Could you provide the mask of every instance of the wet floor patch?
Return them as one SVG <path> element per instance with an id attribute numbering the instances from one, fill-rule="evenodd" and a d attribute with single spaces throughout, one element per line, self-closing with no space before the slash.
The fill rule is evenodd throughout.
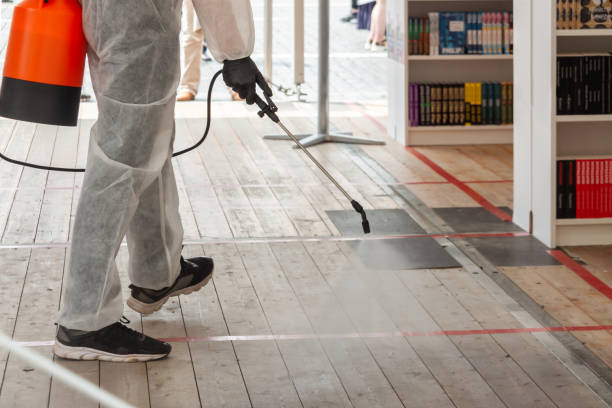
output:
<path id="1" fill-rule="evenodd" d="M 447 253 L 434 239 L 427 237 L 418 238 L 396 239 L 389 239 L 358 241 L 348 241 L 347 243 L 355 252 L 367 268 L 373 270 L 393 270 L 414 269 L 447 268 L 458 267 L 461 265 Z"/>
<path id="2" fill-rule="evenodd" d="M 522 237 L 494 237 L 472 238 L 463 238 L 472 245 L 493 264 L 497 266 L 535 266 L 558 265 L 560 264 L 557 260 L 547 253 L 547 247 L 534 238 L 529 236 Z"/>
<path id="3" fill-rule="evenodd" d="M 367 215 L 370 225 L 372 235 L 397 235 L 420 234 L 425 234 L 425 232 L 404 210 L 398 209 L 379 209 L 377 210 L 366 210 Z M 340 211 L 327 211 L 328 215 L 339 231 L 343 235 L 359 235 L 363 234 L 360 215 L 352 210 L 342 210 Z"/>
<path id="4" fill-rule="evenodd" d="M 438 216 L 440 216 L 455 232 L 462 233 L 493 232 L 519 232 L 523 230 L 511 222 L 506 222 L 500 219 L 490 212 L 481 207 L 456 207 L 454 208 L 435 208 L 434 210 Z M 512 210 L 507 207 L 500 207 L 500 209 L 512 215 Z"/>

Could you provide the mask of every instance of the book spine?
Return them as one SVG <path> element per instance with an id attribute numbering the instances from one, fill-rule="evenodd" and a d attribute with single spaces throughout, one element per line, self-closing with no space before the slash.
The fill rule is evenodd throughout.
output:
<path id="1" fill-rule="evenodd" d="M 509 54 L 510 45 L 509 36 L 509 32 L 510 28 L 509 23 L 510 22 L 509 17 L 509 12 L 504 12 L 503 15 L 503 54 Z"/>
<path id="2" fill-rule="evenodd" d="M 429 126 L 431 125 L 431 87 L 430 85 L 426 85 L 425 94 L 426 101 L 425 102 L 425 124 Z"/>
<path id="3" fill-rule="evenodd" d="M 501 85 L 500 83 L 497 83 L 493 84 L 495 95 L 494 101 L 495 105 L 494 109 L 495 115 L 494 123 L 497 125 L 501 125 Z"/>
<path id="4" fill-rule="evenodd" d="M 465 124 L 469 127 L 472 123 L 472 85 L 470 82 L 466 82 L 464 86 L 463 90 L 465 94 Z"/>
<path id="5" fill-rule="evenodd" d="M 556 202 L 556 219 L 562 219 L 567 218 L 567 213 L 565 204 L 566 196 L 566 181 L 564 172 L 565 168 L 565 161 L 558 160 L 557 163 L 557 179 Z"/>
<path id="6" fill-rule="evenodd" d="M 424 18 L 424 25 L 425 29 L 424 36 L 424 42 L 423 53 L 427 55 L 431 54 L 430 51 L 430 31 L 431 27 L 430 26 L 429 20 L 428 18 Z"/>
<path id="7" fill-rule="evenodd" d="M 567 210 L 566 214 L 567 218 L 576 218 L 576 160 L 572 160 L 568 162 L 567 190 L 566 199 L 566 206 Z"/>
<path id="8" fill-rule="evenodd" d="M 510 12 L 509 18 L 510 18 L 509 37 L 509 54 L 513 54 L 513 12 Z"/>
<path id="9" fill-rule="evenodd" d="M 474 121 L 478 124 L 482 124 L 482 84 L 483 83 L 480 82 L 476 83 L 475 95 L 476 99 L 476 121 Z"/>
<path id="10" fill-rule="evenodd" d="M 476 54 L 483 54 L 483 14 L 484 13 L 480 12 L 476 15 L 477 22 L 476 23 L 476 46 L 475 48 Z"/>
<path id="11" fill-rule="evenodd" d="M 501 12 L 497 12 L 496 14 L 495 12 L 495 43 L 496 47 L 495 50 L 495 54 L 502 54 L 503 39 L 502 32 L 502 14 Z"/>

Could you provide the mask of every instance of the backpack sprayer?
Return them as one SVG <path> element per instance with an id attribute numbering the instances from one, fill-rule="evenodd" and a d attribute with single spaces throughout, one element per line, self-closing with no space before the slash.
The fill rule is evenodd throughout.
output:
<path id="1" fill-rule="evenodd" d="M 36 123 L 74 127 L 77 123 L 87 44 L 82 28 L 82 10 L 77 0 L 25 0 L 14 8 L 14 12 L 0 91 L 0 116 Z M 267 116 L 282 129 L 350 202 L 355 211 L 361 215 L 364 233 L 370 233 L 370 228 L 365 211 L 347 192 L 280 120 L 277 114 L 278 108 L 267 95 L 265 101 L 256 95 L 256 103 L 260 110 L 257 114 L 261 117 Z M 192 146 L 174 153 L 174 157 L 190 152 L 201 145 L 208 136 L 211 123 L 211 107 L 212 91 L 216 80 L 222 74 L 221 70 L 214 74 L 208 89 L 206 128 L 200 140 Z M 12 159 L 0 153 L 0 158 L 14 164 L 49 171 L 76 172 L 85 172 L 83 168 L 68 168 L 45 166 Z"/>

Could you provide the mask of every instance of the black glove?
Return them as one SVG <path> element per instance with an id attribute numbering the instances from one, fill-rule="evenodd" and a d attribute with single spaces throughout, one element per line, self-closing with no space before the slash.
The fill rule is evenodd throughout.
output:
<path id="1" fill-rule="evenodd" d="M 246 103 L 250 105 L 255 102 L 256 90 L 255 86 L 257 83 L 267 97 L 272 97 L 272 91 L 260 71 L 250 57 L 246 57 L 238 60 L 228 60 L 224 61 L 223 70 L 222 74 L 224 81 L 233 91 L 237 92 L 242 99 L 246 99 Z"/>

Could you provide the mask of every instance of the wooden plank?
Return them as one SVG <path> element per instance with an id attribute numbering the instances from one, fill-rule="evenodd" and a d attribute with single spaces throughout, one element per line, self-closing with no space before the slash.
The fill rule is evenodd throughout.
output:
<path id="1" fill-rule="evenodd" d="M 302 157 L 303 153 L 291 148 L 291 142 L 272 140 L 264 140 L 265 145 L 274 158 L 276 163 L 293 179 L 293 186 L 287 186 L 273 187 L 273 190 L 301 236 L 327 236 L 331 231 L 334 235 L 338 235 L 337 230 L 325 212 L 327 210 L 334 210 L 347 208 L 333 194 L 328 182 L 322 184 L 311 168 L 307 166 Z M 263 129 L 258 133 L 269 134 L 278 134 L 280 129 L 275 125 L 266 121 L 259 122 L 255 119 L 249 122 L 255 129 Z"/>
<path id="2" fill-rule="evenodd" d="M 178 164 L 180 170 L 180 174 L 185 184 L 187 197 L 189 201 L 199 232 L 200 237 L 232 237 L 232 233 L 225 215 L 217 197 L 206 169 L 202 162 L 198 152 L 191 152 L 175 160 Z M 191 131 L 184 120 L 180 120 L 176 122 L 177 130 L 177 135 L 180 135 L 190 143 L 194 141 Z M 207 140 L 206 148 L 209 142 Z"/>
<path id="3" fill-rule="evenodd" d="M 561 292 L 542 278 L 540 272 L 550 268 L 552 275 L 565 266 L 549 266 L 547 267 L 526 267 L 502 268 L 503 272 L 511 278 L 515 283 L 557 320 L 564 325 L 570 326 L 593 325 L 599 325 L 599 323 L 575 305 Z M 582 342 L 610 366 L 612 366 L 612 334 L 604 331 L 590 332 L 575 332 L 574 336 Z"/>
<path id="4" fill-rule="evenodd" d="M 146 363 L 124 363 L 100 362 L 99 375 L 99 383 L 101 388 L 113 394 L 136 407 L 149 407 L 149 395 Z M 122 283 L 122 294 L 124 300 L 129 296 L 130 291 L 127 284 L 129 282 L 128 271 L 128 251 L 126 247 L 122 247 L 119 252 L 117 258 L 117 267 Z M 124 307 L 124 316 L 130 320 L 129 327 L 137 331 L 142 331 L 142 322 L 140 314 L 134 311 L 128 307 Z"/>
<path id="5" fill-rule="evenodd" d="M 458 188 L 451 184 L 427 184 L 425 185 L 407 185 L 406 188 L 416 195 L 424 204 L 431 208 L 467 207 L 477 207 L 478 204 Z"/>
<path id="6" fill-rule="evenodd" d="M 32 250 L 24 287 L 21 297 L 13 338 L 18 341 L 35 341 L 53 339 L 55 334 L 55 327 L 53 323 L 53 313 L 58 310 L 64 261 L 65 249 L 36 249 Z M 36 407 L 47 406 L 50 394 L 51 379 L 48 374 L 11 355 L 7 363 L 4 381 L 0 398 L 0 407 Z M 52 346 L 46 346 L 35 350 L 44 358 L 50 359 L 52 355 Z"/>
<path id="7" fill-rule="evenodd" d="M 513 183 L 478 183 L 476 184 L 469 184 L 470 187 L 494 205 L 499 207 L 503 206 L 513 208 Z"/>
<path id="8" fill-rule="evenodd" d="M 177 159 L 173 159 L 173 166 L 179 198 L 179 212 L 184 232 L 184 239 L 199 239 L 202 237 L 200 234 L 191 203 L 187 194 L 187 188 L 183 179 Z"/>
<path id="9" fill-rule="evenodd" d="M 201 237 L 190 201 L 187 192 L 185 182 L 181 173 L 179 161 L 180 156 L 172 160 L 174 174 L 176 181 L 179 198 L 179 211 L 184 232 L 184 239 L 199 239 Z M 175 119 L 175 129 L 176 131 L 173 151 L 179 151 L 186 147 L 192 143 L 191 136 L 183 119 Z M 194 151 L 186 154 L 197 155 Z"/>
<path id="10" fill-rule="evenodd" d="M 250 407 L 251 405 L 234 346 L 231 342 L 191 342 L 190 347 L 195 376 L 203 407 Z M 188 296 L 181 296 L 180 301 L 187 336 L 194 337 L 229 335 L 215 287 L 215 277 L 213 281 L 201 290 Z M 202 246 L 187 246 L 183 252 L 186 257 L 203 256 Z M 223 270 L 214 274 L 224 273 Z"/>
<path id="11" fill-rule="evenodd" d="M 35 239 L 36 243 L 59 243 L 68 241 L 73 190 L 65 188 L 74 186 L 75 173 L 59 172 L 49 172 L 45 188 L 39 222 L 37 227 Z M 76 165 L 79 131 L 77 127 L 59 127 L 58 130 L 51 162 L 52 166 L 72 168 Z"/>
<path id="12" fill-rule="evenodd" d="M 589 246 L 585 247 L 575 247 L 563 248 L 573 256 L 577 256 L 583 261 L 590 272 L 608 285 L 612 287 L 612 246 Z"/>
<path id="13" fill-rule="evenodd" d="M 215 126 L 206 142 L 206 148 L 198 151 L 202 161 L 208 172 L 212 184 L 216 186 L 214 189 L 232 231 L 234 237 L 254 237 L 263 235 L 263 230 L 248 199 L 242 190 L 232 169 L 232 165 L 225 156 L 217 140 L 219 129 Z M 198 134 L 202 122 L 189 119 L 186 122 L 192 133 Z M 219 138 L 225 136 L 221 134 Z"/>
<path id="14" fill-rule="evenodd" d="M 11 337 L 13 336 L 18 310 L 20 299 L 24 284 L 30 256 L 31 249 L 6 249 L 1 251 L 0 262 L 0 295 L 2 301 L 0 304 L 0 331 Z M 0 389 L 4 379 L 5 369 L 8 358 L 8 352 L 4 349 L 0 349 Z"/>
<path id="15" fill-rule="evenodd" d="M 250 202 L 261 224 L 264 236 L 295 236 L 296 232 L 289 218 L 273 193 L 268 187 L 263 186 L 266 182 L 258 167 L 253 161 L 241 142 L 236 136 L 236 132 L 228 121 L 219 121 L 216 125 L 218 132 L 224 136 L 217 139 L 222 150 L 229 162 L 236 177 L 236 181 L 242 185 L 262 185 L 257 187 L 241 187 Z"/>
<path id="16" fill-rule="evenodd" d="M 603 405 L 598 397 L 567 368 L 537 339 L 532 334 L 522 333 L 516 334 L 494 334 L 494 338 L 558 407 L 599 407 Z M 479 282 L 474 279 L 474 275 L 466 271 L 457 272 L 440 270 L 435 272 L 436 276 L 445 286 L 470 313 L 477 322 L 485 329 L 506 328 L 517 328 L 522 326 L 505 306 L 499 303 L 488 290 L 481 286 Z"/>
<path id="17" fill-rule="evenodd" d="M 255 289 L 272 332 L 278 334 L 312 334 L 313 330 L 309 321 L 269 246 L 265 244 L 247 244 L 238 247 L 246 269 Z M 340 382 L 321 345 L 317 340 L 308 340 L 284 341 L 277 342 L 279 349 L 299 394 L 301 404 L 305 407 L 347 407 L 351 405 L 347 396 Z"/>
<path id="18" fill-rule="evenodd" d="M 201 407 L 200 398 L 194 375 L 189 344 L 185 343 L 172 343 L 172 353 L 168 358 L 147 363 L 147 372 L 151 407 L 175 407 L 180 400 L 181 407 Z M 172 298 L 162 309 L 154 314 L 143 317 L 143 325 L 144 333 L 157 338 L 174 337 L 182 337 L 186 335 L 178 298 Z"/>
<path id="19" fill-rule="evenodd" d="M 257 296 L 237 250 L 234 245 L 205 245 L 205 252 L 215 259 L 217 272 L 214 281 L 220 303 L 230 335 L 237 335 L 270 334 L 270 328 L 263 312 Z M 275 341 L 261 341 L 234 342 L 234 347 L 251 401 L 254 407 L 276 407 L 285 406 L 290 407 L 301 406 L 294 384 Z"/>
<path id="20" fill-rule="evenodd" d="M 3 237 L 2 243 L 30 243 L 34 241 L 40 213 L 48 172 L 31 168 L 24 168 L 19 184 L 20 188 L 16 193 Z M 32 145 L 27 157 L 28 162 L 45 165 L 50 163 L 58 127 L 46 125 L 37 125 Z"/>
<path id="21" fill-rule="evenodd" d="M 82 408 L 97 408 L 99 404 L 75 389 L 66 385 L 62 382 L 52 379 L 49 400 L 49 408 L 62 408 L 72 406 Z M 97 385 L 99 383 L 100 365 L 99 361 L 75 361 L 56 358 L 55 362 L 59 365 L 69 370 L 83 378 Z"/>
<path id="22" fill-rule="evenodd" d="M 353 405 L 366 407 L 375 406 L 406 406 L 418 406 L 410 404 L 411 394 L 415 389 L 411 384 L 416 384 L 416 388 L 420 388 L 424 383 L 421 379 L 410 376 L 414 366 L 400 347 L 394 346 L 395 341 L 390 341 L 386 347 L 374 348 L 376 341 L 353 339 L 320 339 L 322 344 Z M 309 253 L 300 243 L 285 243 L 271 245 L 278 261 L 281 265 L 315 332 L 319 334 L 340 334 L 355 333 L 357 330 L 335 292 L 336 284 L 325 280 L 321 274 L 325 272 L 315 264 L 318 254 L 315 248 L 308 248 L 314 252 Z M 406 345 L 403 339 L 398 339 Z"/>
<path id="23" fill-rule="evenodd" d="M 476 145 L 474 146 L 458 146 L 459 150 L 466 156 L 480 164 L 481 167 L 490 172 L 496 175 L 498 179 L 513 179 L 513 154 L 507 150 L 503 146 L 497 145 Z"/>
<path id="24" fill-rule="evenodd" d="M 591 286 L 567 267 L 560 267 L 555 270 L 549 268 L 538 270 L 538 274 L 550 285 L 554 287 L 561 293 L 576 307 L 586 314 L 596 322 L 602 325 L 612 325 L 612 300 L 608 298 L 596 289 Z M 609 347 L 612 351 L 612 342 Z"/>
<path id="25" fill-rule="evenodd" d="M 428 146 L 426 147 L 418 147 L 417 150 L 442 167 L 447 171 L 460 180 L 490 180 L 499 178 L 496 174 L 482 166 L 478 161 L 472 159 L 464 154 L 460 148 L 455 146 Z"/>
<path id="26" fill-rule="evenodd" d="M 58 408 L 73 405 L 80 407 L 99 407 L 98 403 L 86 397 L 82 393 L 53 378 L 52 377 L 49 401 L 49 406 Z M 62 359 L 53 356 L 55 363 L 64 367 L 76 374 L 88 380 L 94 384 L 98 385 L 100 377 L 100 363 L 97 361 L 75 361 Z M 69 263 L 69 250 L 65 250 L 66 258 L 64 262 L 64 270 L 62 280 L 62 288 L 64 288 L 64 279 L 67 275 L 67 270 Z"/>
<path id="27" fill-rule="evenodd" d="M 451 337 L 451 340 L 477 370 L 502 401 L 509 407 L 552 407 L 556 406 L 550 400 L 503 348 L 489 335 L 476 335 L 472 336 L 461 336 Z M 431 271 L 414 271 L 402 273 L 402 280 L 440 327 L 444 330 L 479 330 L 483 328 L 441 283 Z M 463 270 L 453 270 L 460 274 Z"/>
<path id="28" fill-rule="evenodd" d="M 17 191 L 16 191 L 24 168 L 2 160 L 0 163 L 0 188 L 4 188 L 7 190 L 0 196 L 0 231 L 4 233 Z M 36 125 L 28 122 L 17 122 L 12 132 L 12 136 L 9 140 L 8 145 L 4 150 L 5 154 L 12 158 L 19 160 L 26 160 L 36 129 Z"/>
<path id="29" fill-rule="evenodd" d="M 333 287 L 348 313 L 360 331 L 374 332 L 385 332 L 401 330 L 413 331 L 428 331 L 441 329 L 428 313 L 406 289 L 398 278 L 389 272 L 379 273 L 364 270 L 345 256 L 352 250 L 343 244 L 329 243 L 306 243 L 309 251 L 319 266 L 329 285 Z M 414 337 L 403 339 L 406 343 L 405 352 L 410 357 L 408 343 L 440 384 L 448 396 L 457 407 L 500 407 L 505 406 L 490 387 L 451 340 L 446 337 Z M 435 399 L 441 397 L 434 386 L 431 393 Z"/>

